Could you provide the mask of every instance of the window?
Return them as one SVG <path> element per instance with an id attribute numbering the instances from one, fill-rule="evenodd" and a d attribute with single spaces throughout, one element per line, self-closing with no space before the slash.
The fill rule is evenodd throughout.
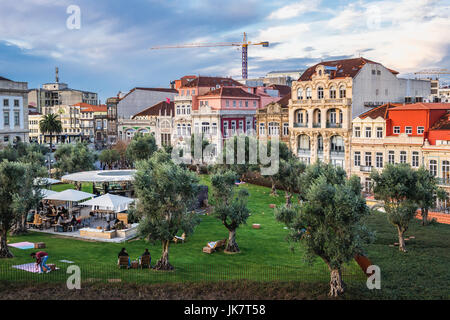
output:
<path id="1" fill-rule="evenodd" d="M 289 123 L 283 123 L 283 134 L 284 136 L 288 136 L 289 134 Z"/>
<path id="2" fill-rule="evenodd" d="M 202 133 L 205 134 L 209 134 L 210 132 L 209 122 L 202 122 Z"/>
<path id="3" fill-rule="evenodd" d="M 330 89 L 330 99 L 335 99 L 336 97 L 336 89 L 333 85 Z"/>
<path id="4" fill-rule="evenodd" d="M 3 105 L 4 107 L 8 107 L 9 105 L 9 100 L 8 99 L 4 99 L 3 101 Z"/>
<path id="5" fill-rule="evenodd" d="M 245 107 L 248 108 L 249 106 L 249 101 L 245 101 Z"/>
<path id="6" fill-rule="evenodd" d="M 257 101 L 253 101 L 253 107 L 255 107 L 256 109 L 257 105 Z"/>
<path id="7" fill-rule="evenodd" d="M 239 106 L 241 109 L 242 105 L 242 100 L 239 100 Z"/>
<path id="8" fill-rule="evenodd" d="M 382 168 L 383 166 L 383 153 L 376 153 L 376 168 Z"/>
<path id="9" fill-rule="evenodd" d="M 419 153 L 417 151 L 413 151 L 415 152 L 412 152 L 412 167 L 419 167 Z"/>
<path id="10" fill-rule="evenodd" d="M 181 129 L 181 125 L 179 124 L 177 124 L 177 135 L 180 136 L 182 135 Z"/>
<path id="11" fill-rule="evenodd" d="M 406 151 L 401 151 L 400 154 L 400 163 L 406 163 L 407 159 L 407 155 Z"/>
<path id="12" fill-rule="evenodd" d="M 317 94 L 318 99 L 323 99 L 324 97 L 324 92 L 323 87 L 318 87 Z"/>
<path id="13" fill-rule="evenodd" d="M 195 90 L 193 89 L 192 91 L 192 95 L 195 95 Z"/>
<path id="14" fill-rule="evenodd" d="M 182 136 L 186 136 L 187 134 L 186 129 L 186 125 L 184 124 L 182 124 Z"/>
<path id="15" fill-rule="evenodd" d="M 228 137 L 228 121 L 224 121 L 223 124 L 223 135 L 224 137 Z"/>
<path id="16" fill-rule="evenodd" d="M 187 135 L 190 136 L 191 136 L 191 124 L 188 124 L 187 127 Z"/>
<path id="17" fill-rule="evenodd" d="M 383 129 L 382 127 L 378 127 L 377 126 L 376 131 L 377 138 L 383 138 Z"/>
<path id="18" fill-rule="evenodd" d="M 405 129 L 405 133 L 408 134 L 412 134 L 412 127 L 410 126 L 406 126 Z"/>
<path id="19" fill-rule="evenodd" d="M 346 98 L 346 90 L 345 86 L 342 86 L 339 88 L 339 92 L 340 98 Z"/>
<path id="20" fill-rule="evenodd" d="M 399 134 L 400 132 L 400 127 L 398 126 L 394 126 L 393 130 L 394 134 Z"/>
<path id="21" fill-rule="evenodd" d="M 354 130 L 354 137 L 355 137 L 359 138 L 360 136 L 360 132 L 361 134 L 360 129 L 360 127 L 355 127 Z"/>
<path id="22" fill-rule="evenodd" d="M 390 164 L 394 164 L 395 162 L 395 152 L 393 151 L 389 151 L 388 154 L 388 163 Z"/>
<path id="23" fill-rule="evenodd" d="M 303 98 L 303 92 L 302 88 L 299 88 L 297 91 L 297 100 L 302 100 Z"/>
<path id="24" fill-rule="evenodd" d="M 444 183 L 449 183 L 450 181 L 450 161 L 442 161 L 442 178 Z"/>
<path id="25" fill-rule="evenodd" d="M 234 99 L 233 103 L 233 107 L 236 107 L 236 101 Z"/>
<path id="26" fill-rule="evenodd" d="M 4 114 L 4 124 L 5 126 L 10 125 L 10 120 L 9 122 L 10 116 L 10 115 L 8 111 L 5 111 Z"/>
<path id="27" fill-rule="evenodd" d="M 422 126 L 418 126 L 417 129 L 417 134 L 423 134 L 424 132 L 424 127 Z"/>
<path id="28" fill-rule="evenodd" d="M 217 133 L 217 123 L 212 123 L 212 135 L 216 135 Z"/>
<path id="29" fill-rule="evenodd" d="M 343 138 L 340 136 L 333 136 L 331 139 L 331 152 L 334 152 L 341 153 L 345 151 L 345 147 Z"/>
<path id="30" fill-rule="evenodd" d="M 260 123 L 259 126 L 259 134 L 261 135 L 265 135 L 265 123 Z"/>
<path id="31" fill-rule="evenodd" d="M 365 127 L 365 137 L 367 138 L 371 138 L 372 129 L 369 127 Z"/>
<path id="32" fill-rule="evenodd" d="M 19 107 L 19 101 L 20 100 L 16 99 L 14 101 L 14 107 Z"/>
<path id="33" fill-rule="evenodd" d="M 376 89 L 375 95 L 376 94 L 378 97 L 379 93 L 379 89 Z"/>
<path id="34" fill-rule="evenodd" d="M 381 75 L 381 71 L 379 70 L 377 70 L 377 75 Z"/>
<path id="35" fill-rule="evenodd" d="M 429 165 L 429 170 L 432 176 L 436 177 L 437 175 L 437 160 L 430 160 Z"/>
<path id="36" fill-rule="evenodd" d="M 312 91 L 310 87 L 309 86 L 306 90 L 306 99 L 311 99 L 312 97 Z"/>
<path id="37" fill-rule="evenodd" d="M 236 122 L 237 121 L 233 120 L 231 122 L 231 134 L 235 134 L 236 132 Z"/>
<path id="38" fill-rule="evenodd" d="M 357 152 L 355 152 L 354 155 L 354 165 L 356 166 L 360 166 L 361 164 L 361 155 L 359 151 Z"/>
<path id="39" fill-rule="evenodd" d="M 372 182 L 370 178 L 367 178 L 366 177 L 364 186 L 365 192 L 370 192 L 372 188 Z"/>
<path id="40" fill-rule="evenodd" d="M 226 100 L 226 107 L 229 107 L 229 100 Z"/>
<path id="41" fill-rule="evenodd" d="M 376 74 L 376 70 L 372 70 L 372 75 L 375 75 Z"/>
<path id="42" fill-rule="evenodd" d="M 239 120 L 239 127 L 238 129 L 239 133 L 243 133 L 244 132 L 243 128 L 244 130 L 244 122 L 243 120 Z"/>
<path id="43" fill-rule="evenodd" d="M 277 122 L 269 122 L 268 127 L 268 132 L 269 136 L 278 136 L 279 134 L 279 123 Z"/>
<path id="44" fill-rule="evenodd" d="M 365 155 L 365 165 L 371 167 L 372 165 L 372 153 L 368 152 L 366 152 Z"/>

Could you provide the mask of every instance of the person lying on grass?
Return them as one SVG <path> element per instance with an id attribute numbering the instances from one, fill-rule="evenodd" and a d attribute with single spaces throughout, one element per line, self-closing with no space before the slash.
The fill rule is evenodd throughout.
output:
<path id="1" fill-rule="evenodd" d="M 51 268 L 50 267 L 46 265 L 46 263 L 48 259 L 48 253 L 47 253 L 43 251 L 38 251 L 40 252 L 34 253 L 34 252 L 30 254 L 33 259 L 36 259 L 36 267 L 40 267 L 40 272 L 38 273 L 44 273 L 44 269 L 43 268 L 45 267 L 47 273 L 51 272 Z"/>

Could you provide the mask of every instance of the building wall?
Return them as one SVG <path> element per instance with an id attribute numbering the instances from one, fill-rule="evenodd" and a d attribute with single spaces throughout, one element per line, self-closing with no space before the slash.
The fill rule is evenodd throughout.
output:
<path id="1" fill-rule="evenodd" d="M 11 143 L 15 140 L 19 139 L 22 141 L 28 141 L 28 95 L 27 82 L 20 82 L 0 80 L 0 145 L 5 145 Z M 9 114 L 9 125 L 5 124 L 5 114 Z M 17 125 L 15 123 L 15 118 L 16 112 L 19 117 Z M 8 100 L 8 106 L 4 106 L 4 100 Z M 15 105 L 15 101 L 18 101 L 18 106 Z"/>
<path id="2" fill-rule="evenodd" d="M 117 109 L 117 115 L 119 119 L 130 119 L 134 115 L 142 111 L 150 106 L 154 105 L 162 101 L 165 101 L 168 97 L 172 102 L 176 94 L 177 93 L 146 90 L 138 90 L 136 89 L 118 102 Z"/>
<path id="3" fill-rule="evenodd" d="M 263 139 L 261 140 L 270 139 L 274 136 L 278 136 L 281 141 L 285 143 L 289 146 L 290 142 L 289 114 L 289 108 L 283 108 L 277 103 L 271 103 L 262 109 L 257 110 L 256 115 L 256 130 L 258 139 Z M 269 123 L 273 123 L 278 124 L 278 129 L 273 132 L 269 132 Z M 284 133 L 284 128 L 285 123 L 287 126 L 287 135 Z M 262 128 L 264 128 L 262 133 L 261 130 Z M 278 135 L 276 133 L 278 130 Z"/>

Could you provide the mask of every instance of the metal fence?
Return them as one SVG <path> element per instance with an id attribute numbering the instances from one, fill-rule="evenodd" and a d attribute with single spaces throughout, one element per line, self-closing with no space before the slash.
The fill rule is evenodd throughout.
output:
<path id="1" fill-rule="evenodd" d="M 79 266 L 81 282 L 112 282 L 145 283 L 184 282 L 203 282 L 246 280 L 262 282 L 283 281 L 310 282 L 326 282 L 330 280 L 329 272 L 326 266 L 309 266 L 304 269 L 298 267 L 283 265 L 264 266 L 208 265 L 175 265 L 174 271 L 162 271 L 151 269 L 120 269 L 115 265 L 100 265 L 90 264 Z M 2 261 L 0 265 L 0 281 L 39 283 L 65 283 L 73 273 L 68 273 L 68 267 L 76 264 L 57 263 L 58 270 L 43 274 L 30 272 L 13 268 L 14 263 Z M 342 268 L 343 281 L 350 282 L 358 282 L 365 281 L 366 276 L 360 269 L 350 268 Z"/>

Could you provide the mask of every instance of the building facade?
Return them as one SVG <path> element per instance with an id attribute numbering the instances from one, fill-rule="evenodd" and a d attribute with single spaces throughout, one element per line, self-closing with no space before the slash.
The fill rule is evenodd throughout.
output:
<path id="1" fill-rule="evenodd" d="M 292 83 L 292 97 L 289 103 L 289 113 L 291 136 L 291 148 L 306 164 L 319 160 L 343 167 L 349 174 L 350 170 L 350 148 L 352 120 L 359 115 L 385 103 L 390 102 L 421 101 L 430 94 L 430 82 L 427 80 L 397 79 L 398 72 L 387 68 L 379 63 L 362 58 L 349 59 L 321 62 L 307 69 L 298 80 Z"/>
<path id="2" fill-rule="evenodd" d="M 290 147 L 289 113 L 289 109 L 288 106 L 290 98 L 290 95 L 286 95 L 286 96 L 276 102 L 273 102 L 256 111 L 256 128 L 258 139 L 265 140 L 277 136 L 279 140 L 285 143 Z"/>
<path id="3" fill-rule="evenodd" d="M 16 141 L 23 141 L 27 142 L 29 133 L 28 126 L 28 86 L 27 82 L 17 82 L 1 77 L 0 78 L 0 146 L 15 142 Z"/>

